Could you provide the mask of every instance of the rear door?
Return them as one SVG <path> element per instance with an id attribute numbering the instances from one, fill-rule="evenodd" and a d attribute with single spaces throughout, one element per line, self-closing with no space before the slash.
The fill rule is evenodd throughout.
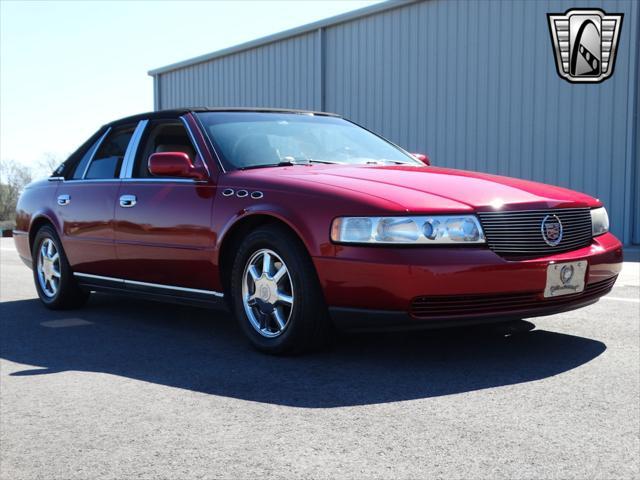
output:
<path id="1" fill-rule="evenodd" d="M 86 153 L 76 166 L 69 178 L 60 183 L 57 192 L 57 214 L 61 224 L 62 234 L 61 240 L 72 269 L 77 273 L 104 276 L 117 276 L 115 265 L 114 226 L 114 210 L 120 182 L 120 172 L 136 124 L 108 128 Z"/>
<path id="2" fill-rule="evenodd" d="M 128 288 L 151 289 L 156 293 L 173 294 L 191 293 L 216 296 L 212 291 L 214 282 L 212 261 L 215 238 L 211 230 L 213 202 L 216 188 L 215 182 L 181 178 L 153 177 L 147 168 L 149 155 L 156 152 L 180 151 L 186 153 L 195 165 L 206 166 L 182 120 L 178 117 L 149 121 L 141 138 L 135 157 L 127 169 L 119 189 L 115 210 L 115 237 L 119 268 L 122 277 L 128 280 Z"/>

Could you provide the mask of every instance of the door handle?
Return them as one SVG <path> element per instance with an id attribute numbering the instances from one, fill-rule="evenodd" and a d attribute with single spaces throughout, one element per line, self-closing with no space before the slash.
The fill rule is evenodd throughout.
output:
<path id="1" fill-rule="evenodd" d="M 69 204 L 71 200 L 71 199 L 70 195 L 66 194 L 62 194 L 57 197 L 57 201 L 58 205 L 63 206 L 65 206 Z"/>
<path id="2" fill-rule="evenodd" d="M 119 200 L 120 206 L 124 208 L 129 208 L 135 206 L 137 202 L 137 199 L 135 195 L 122 195 Z"/>

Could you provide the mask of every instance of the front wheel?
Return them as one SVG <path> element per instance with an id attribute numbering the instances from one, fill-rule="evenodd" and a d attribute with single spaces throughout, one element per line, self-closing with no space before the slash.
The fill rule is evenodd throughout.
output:
<path id="1" fill-rule="evenodd" d="M 231 283 L 233 309 L 244 332 L 255 347 L 264 352 L 275 354 L 295 353 L 309 350 L 323 344 L 326 339 L 329 325 L 328 315 L 314 267 L 305 248 L 297 238 L 284 228 L 277 226 L 267 226 L 252 232 L 242 243 L 236 255 L 233 267 Z"/>
<path id="2" fill-rule="evenodd" d="M 78 307 L 84 304 L 89 296 L 89 292 L 83 291 L 77 284 L 73 275 L 60 241 L 54 229 L 49 226 L 42 226 L 35 235 L 32 252 L 34 281 L 38 295 L 45 306 L 51 309 L 61 309 Z"/>

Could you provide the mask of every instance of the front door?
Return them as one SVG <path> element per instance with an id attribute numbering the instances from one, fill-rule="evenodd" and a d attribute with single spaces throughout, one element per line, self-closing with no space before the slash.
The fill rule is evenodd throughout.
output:
<path id="1" fill-rule="evenodd" d="M 122 180 L 115 209 L 115 229 L 116 251 L 121 276 L 130 281 L 129 286 L 147 287 L 166 290 L 167 294 L 192 291 L 205 294 L 213 290 L 214 282 L 212 261 L 215 238 L 211 231 L 213 202 L 216 186 L 211 182 L 180 178 L 152 177 L 146 165 L 150 154 L 157 152 L 179 151 L 186 153 L 196 165 L 203 161 L 198 155 L 182 122 L 177 119 L 149 121 L 141 138 L 134 161 Z"/>

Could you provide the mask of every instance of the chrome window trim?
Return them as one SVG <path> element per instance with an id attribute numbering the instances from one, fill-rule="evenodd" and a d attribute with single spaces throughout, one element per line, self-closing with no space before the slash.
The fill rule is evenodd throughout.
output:
<path id="1" fill-rule="evenodd" d="M 192 132 L 189 124 L 186 119 L 184 115 L 179 117 L 180 121 L 182 122 L 185 129 L 193 146 L 196 150 L 203 164 L 209 178 L 211 177 L 211 173 L 207 164 L 206 159 L 201 150 Z"/>
<path id="2" fill-rule="evenodd" d="M 93 161 L 96 154 L 102 143 L 106 137 L 112 129 L 112 127 L 108 127 L 107 129 L 94 145 L 91 147 L 93 150 L 91 154 L 90 158 L 80 179 L 72 179 L 75 180 L 85 180 L 85 178 L 90 166 Z"/>
<path id="3" fill-rule="evenodd" d="M 141 138 L 147 125 L 150 120 L 144 119 L 139 122 L 127 147 L 120 171 L 119 178 L 129 178 L 131 177 L 135 160 L 138 150 Z"/>
<path id="4" fill-rule="evenodd" d="M 118 183 L 122 180 L 119 178 L 111 178 L 109 179 L 72 179 L 68 180 L 66 179 L 65 178 L 64 183 L 91 183 L 110 182 L 118 182 Z"/>
<path id="5" fill-rule="evenodd" d="M 197 113 L 193 113 L 192 115 L 200 129 L 204 134 L 203 136 L 209 147 L 212 151 L 221 170 L 221 173 L 226 173 L 226 170 L 220 158 L 220 156 L 216 150 L 214 145 L 209 136 L 209 133 L 204 126 L 198 117 Z"/>
<path id="6" fill-rule="evenodd" d="M 197 289 L 182 287 L 167 285 L 144 282 L 129 280 L 121 278 L 103 276 L 78 272 L 74 272 L 74 276 L 92 279 L 109 281 L 122 283 L 125 285 L 129 284 L 132 285 L 144 286 L 164 289 L 209 295 L 215 296 L 220 298 L 225 297 L 223 293 L 215 291 Z"/>
<path id="7" fill-rule="evenodd" d="M 121 181 L 128 183 L 134 182 L 149 183 L 176 183 L 199 184 L 208 184 L 208 180 L 199 180 L 183 178 L 164 178 L 160 177 L 152 178 L 142 178 L 133 177 L 129 178 L 122 178 Z"/>

